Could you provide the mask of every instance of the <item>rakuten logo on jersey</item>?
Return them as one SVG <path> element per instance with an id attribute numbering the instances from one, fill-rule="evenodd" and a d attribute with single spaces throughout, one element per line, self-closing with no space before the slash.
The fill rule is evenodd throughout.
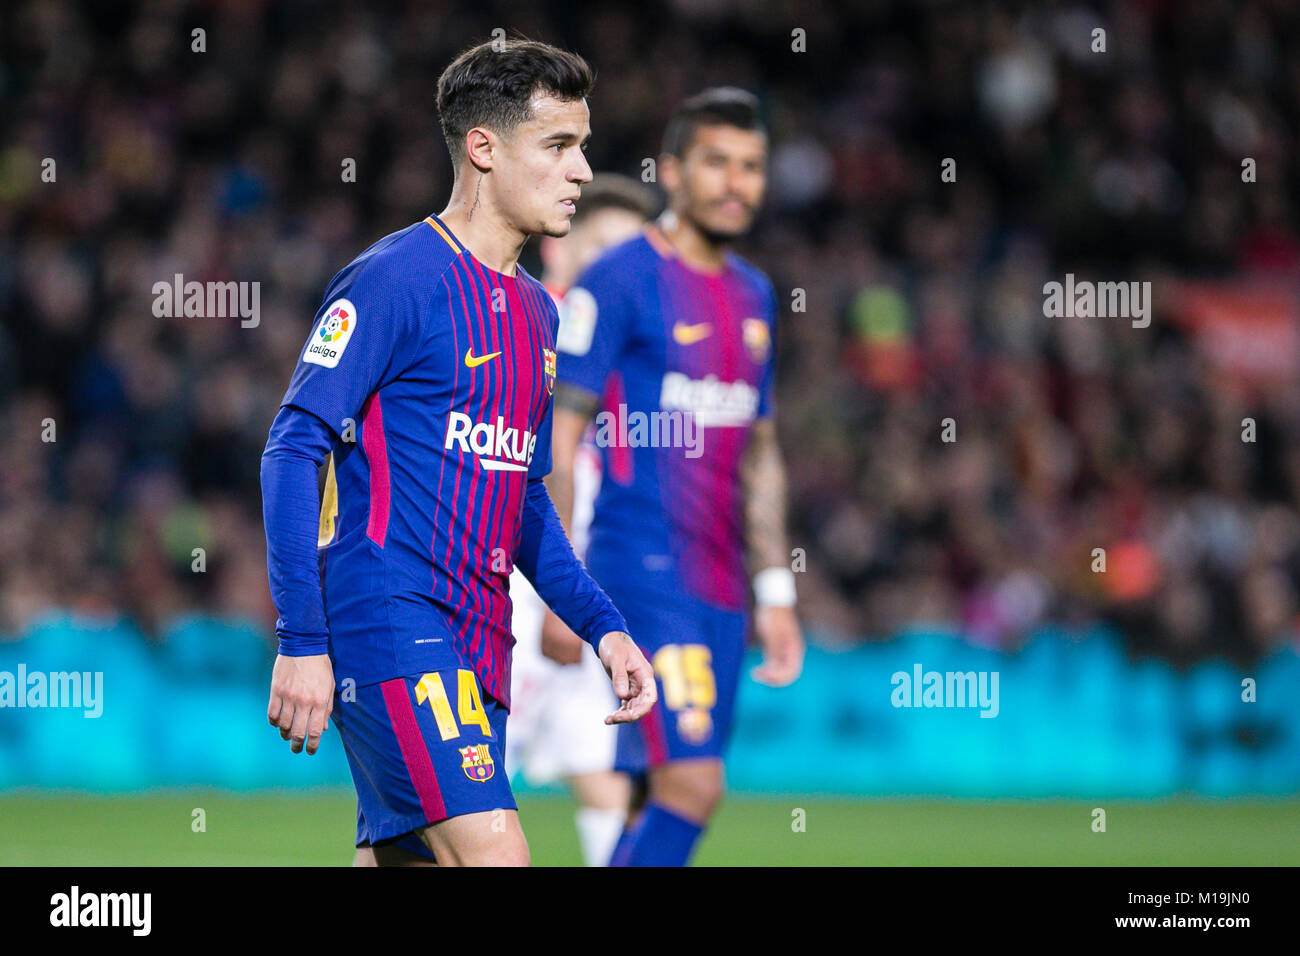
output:
<path id="1" fill-rule="evenodd" d="M 758 391 L 745 381 L 723 382 L 711 374 L 700 380 L 692 379 L 682 373 L 670 372 L 663 377 L 660 401 L 661 409 L 690 412 L 699 426 L 710 427 L 745 426 L 754 420 L 758 405 Z"/>
<path id="2" fill-rule="evenodd" d="M 482 466 L 486 470 L 526 471 L 532 459 L 537 439 L 530 431 L 506 427 L 503 416 L 497 416 L 495 423 L 475 423 L 468 414 L 452 411 L 449 416 L 444 448 L 449 450 L 456 446 L 463 452 L 477 455 Z"/>

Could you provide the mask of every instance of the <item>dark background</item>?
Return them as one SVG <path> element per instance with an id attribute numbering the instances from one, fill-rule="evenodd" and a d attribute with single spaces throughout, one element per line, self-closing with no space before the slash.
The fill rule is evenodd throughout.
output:
<path id="1" fill-rule="evenodd" d="M 456 52 L 499 27 L 576 50 L 594 66 L 592 168 L 639 175 L 676 103 L 708 84 L 740 85 L 760 95 L 773 140 L 769 205 L 741 251 L 771 275 L 786 306 L 779 330 L 779 421 L 791 479 L 791 544 L 806 551 L 799 606 L 812 640 L 825 646 L 882 639 L 910 626 L 941 626 L 980 646 L 1016 647 L 1042 625 L 1113 624 L 1133 654 L 1156 654 L 1180 666 L 1215 655 L 1250 661 L 1296 639 L 1300 551 L 1300 396 L 1296 389 L 1296 142 L 1300 87 L 1300 10 L 1288 2 L 978 3 L 379 3 L 75 3 L 58 0 L 5 5 L 0 151 L 0 639 L 15 641 L 50 608 L 129 617 L 152 641 L 191 610 L 254 621 L 272 639 L 257 473 L 266 433 L 329 277 L 375 239 L 443 207 L 451 176 L 433 105 L 437 76 Z M 1042 286 L 1069 273 L 1102 281 L 1152 281 L 1156 309 L 1148 329 L 1117 319 L 1046 319 Z M 180 273 L 188 280 L 261 282 L 261 321 L 154 317 L 152 285 Z M 206 548 L 208 572 L 191 573 L 192 548 Z M 940 181 L 943 158 L 957 160 L 957 182 Z M 807 311 L 788 311 L 794 288 L 806 289 Z M 1107 549 L 1107 573 L 1090 570 L 1095 547 Z M 192 29 L 206 29 L 206 53 L 191 52 Z M 793 29 L 806 30 L 807 53 L 791 52 Z M 1106 53 L 1090 50 L 1094 28 L 1106 29 Z M 346 157 L 357 160 L 356 183 L 340 181 Z M 940 441 L 941 420 L 951 417 L 958 441 Z M 57 161 L 57 181 L 40 180 L 44 158 Z M 1256 420 L 1257 441 L 1241 441 L 1244 417 Z M 40 440 L 44 418 L 55 419 L 57 442 Z M 1255 160 L 1256 182 L 1241 181 L 1244 158 Z"/>

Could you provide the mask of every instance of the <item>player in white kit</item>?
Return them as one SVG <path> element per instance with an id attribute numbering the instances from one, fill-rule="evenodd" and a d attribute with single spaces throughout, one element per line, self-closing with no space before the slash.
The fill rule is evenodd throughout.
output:
<path id="1" fill-rule="evenodd" d="M 510 585 L 515 643 L 511 679 L 512 706 L 508 719 L 506 769 L 512 779 L 520 773 L 529 784 L 540 785 L 563 779 L 579 804 L 575 820 L 584 859 L 589 866 L 605 866 L 622 831 L 629 799 L 627 778 L 612 771 L 618 729 L 603 722 L 614 701 L 609 681 L 595 654 L 571 654 L 572 642 L 547 640 L 543 628 L 565 627 L 552 615 L 520 572 L 512 573 Z M 540 246 L 543 268 L 542 281 L 558 303 L 560 315 L 559 340 L 565 337 L 564 294 L 581 271 L 607 248 L 636 235 L 657 210 L 654 194 L 635 180 L 604 172 L 583 188 L 568 236 L 561 239 L 544 237 Z M 600 477 L 599 457 L 594 446 L 586 445 L 574 459 L 573 502 L 554 501 L 579 557 L 585 553 L 587 534 Z"/>

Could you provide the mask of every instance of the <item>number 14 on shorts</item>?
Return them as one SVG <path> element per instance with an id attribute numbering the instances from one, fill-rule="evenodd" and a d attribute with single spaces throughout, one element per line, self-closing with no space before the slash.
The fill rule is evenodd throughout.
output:
<path id="1" fill-rule="evenodd" d="M 492 731 L 488 715 L 484 709 L 475 676 L 471 670 L 461 669 L 457 672 L 457 712 L 460 723 L 459 727 L 453 713 L 447 691 L 440 673 L 425 673 L 415 687 L 416 703 L 421 706 L 428 700 L 436 721 L 442 740 L 446 741 L 459 737 L 463 726 L 477 725 L 485 737 L 492 738 Z"/>

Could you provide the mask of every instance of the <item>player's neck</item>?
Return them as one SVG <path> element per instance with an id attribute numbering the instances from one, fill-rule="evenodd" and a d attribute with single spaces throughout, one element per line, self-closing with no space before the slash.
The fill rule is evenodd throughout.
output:
<path id="1" fill-rule="evenodd" d="M 497 212 L 487 192 L 477 184 L 467 186 L 463 178 L 456 186 L 446 207 L 438 216 L 478 261 L 490 269 L 509 276 L 515 276 L 518 258 L 528 237 L 507 224 Z"/>
<path id="2" fill-rule="evenodd" d="M 541 283 L 548 289 L 561 294 L 571 286 L 576 279 L 576 274 L 573 270 L 556 268 L 545 268 L 540 277 Z"/>
<path id="3" fill-rule="evenodd" d="M 691 223 L 671 210 L 666 210 L 656 222 L 656 226 L 669 242 L 678 256 L 687 265 L 707 272 L 717 272 L 725 266 L 726 245 L 713 242 Z"/>

